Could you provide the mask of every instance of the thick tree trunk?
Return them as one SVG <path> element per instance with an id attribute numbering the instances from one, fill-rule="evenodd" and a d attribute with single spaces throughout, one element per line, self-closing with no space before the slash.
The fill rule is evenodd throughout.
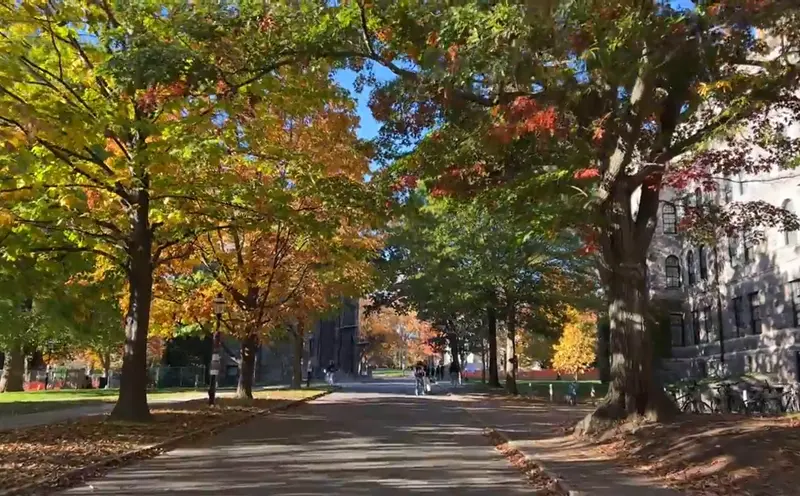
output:
<path id="1" fill-rule="evenodd" d="M 496 310 L 494 306 L 490 304 L 487 308 L 488 335 L 489 349 L 489 362 L 488 366 L 489 372 L 489 385 L 493 387 L 500 387 L 498 372 L 497 341 L 497 325 Z"/>
<path id="2" fill-rule="evenodd" d="M 603 384 L 607 384 L 610 380 L 611 371 L 609 347 L 610 345 L 610 327 L 606 319 L 601 319 L 598 323 L 597 365 L 600 380 Z"/>
<path id="3" fill-rule="evenodd" d="M 486 384 L 487 372 L 487 366 L 486 361 L 487 357 L 486 350 L 486 341 L 484 340 L 481 347 L 481 359 L 482 363 L 481 380 L 483 384 Z"/>
<path id="4" fill-rule="evenodd" d="M 453 362 L 457 365 L 459 370 L 461 370 L 460 355 L 460 345 L 458 337 L 455 333 L 451 333 L 448 335 L 448 339 L 450 346 L 451 354 L 451 358 Z"/>
<path id="5" fill-rule="evenodd" d="M 512 297 L 509 296 L 509 300 L 507 308 L 507 315 L 506 319 L 507 325 L 507 352 L 505 386 L 508 393 L 514 395 L 518 394 L 516 379 L 516 373 L 517 369 L 516 364 L 517 360 L 516 353 L 515 333 L 516 327 L 516 305 Z"/>
<path id="6" fill-rule="evenodd" d="M 300 389 L 302 385 L 302 377 L 303 373 L 302 366 L 304 335 L 303 323 L 299 323 L 297 326 L 296 331 L 293 335 L 293 366 L 291 386 L 294 389 Z"/>
<path id="7" fill-rule="evenodd" d="M 254 369 L 257 344 L 255 334 L 249 334 L 247 338 L 242 341 L 241 346 L 241 354 L 239 362 L 239 375 L 237 387 L 236 397 L 240 399 L 253 399 L 252 391 L 255 368 Z"/>
<path id="8" fill-rule="evenodd" d="M 0 376 L 0 393 L 5 392 L 19 392 L 24 390 L 24 382 L 25 358 L 23 350 L 21 346 L 16 346 L 6 351 L 2 372 L 2 376 Z"/>
<path id="9" fill-rule="evenodd" d="M 128 308 L 125 321 L 125 332 L 126 338 L 123 355 L 120 389 L 118 400 L 111 414 L 113 420 L 137 422 L 145 422 L 151 419 L 146 393 L 148 384 L 147 363 L 147 343 L 153 284 L 151 256 L 152 246 L 152 239 L 147 220 L 147 211 L 140 206 L 140 211 L 134 227 L 134 236 L 129 251 L 129 269 L 128 279 L 129 291 Z"/>
<path id="10" fill-rule="evenodd" d="M 592 433 L 604 430 L 609 427 L 611 422 L 631 417 L 642 416 L 654 421 L 663 420 L 676 412 L 676 407 L 664 392 L 654 363 L 655 355 L 651 331 L 646 324 L 648 305 L 645 261 L 641 259 L 619 264 L 606 276 L 609 295 L 610 345 L 612 357 L 609 392 L 595 411 L 587 416 L 578 426 L 578 433 Z"/>

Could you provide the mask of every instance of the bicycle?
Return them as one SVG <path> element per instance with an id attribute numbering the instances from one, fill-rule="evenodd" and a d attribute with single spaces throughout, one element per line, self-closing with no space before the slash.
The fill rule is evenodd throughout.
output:
<path id="1" fill-rule="evenodd" d="M 713 398 L 712 403 L 712 410 L 718 413 L 725 413 L 746 414 L 746 406 L 741 396 L 734 391 L 734 385 L 737 383 L 723 382 L 714 387 L 717 392 L 717 397 Z M 724 404 L 725 410 L 722 409 Z"/>
<path id="2" fill-rule="evenodd" d="M 745 407 L 747 414 L 778 415 L 782 410 L 780 393 L 765 380 L 764 384 L 761 388 L 753 390 L 753 398 L 748 397 L 745 403 Z"/>
<path id="3" fill-rule="evenodd" d="M 710 413 L 714 410 L 712 408 L 708 403 L 703 400 L 699 386 L 696 381 L 692 381 L 687 386 L 686 394 L 675 399 L 681 411 L 685 413 L 698 413 L 696 414 Z"/>
<path id="4" fill-rule="evenodd" d="M 800 412 L 800 384 L 796 383 L 791 383 L 781 395 L 781 411 L 784 413 L 796 413 Z"/>

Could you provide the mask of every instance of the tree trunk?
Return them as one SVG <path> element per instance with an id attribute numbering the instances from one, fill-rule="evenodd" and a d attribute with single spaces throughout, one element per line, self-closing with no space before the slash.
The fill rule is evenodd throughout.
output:
<path id="1" fill-rule="evenodd" d="M 304 327 L 302 323 L 298 323 L 296 330 L 293 334 L 294 341 L 293 346 L 294 350 L 293 355 L 293 371 L 291 385 L 292 389 L 300 389 L 302 385 L 302 362 L 303 354 L 304 332 Z"/>
<path id="2" fill-rule="evenodd" d="M 239 362 L 239 375 L 237 387 L 236 397 L 240 399 L 253 399 L 252 390 L 253 386 L 255 357 L 256 353 L 256 335 L 250 334 L 241 342 L 241 354 Z"/>
<path id="3" fill-rule="evenodd" d="M 140 197 L 136 215 L 133 225 L 133 234 L 129 247 L 129 267 L 128 280 L 129 292 L 128 307 L 125 322 L 125 340 L 119 398 L 110 415 L 111 419 L 134 422 L 145 422 L 151 419 L 146 393 L 148 384 L 147 365 L 147 343 L 151 305 L 153 280 L 152 273 L 152 235 L 149 228 L 149 202 L 145 191 L 140 191 Z"/>
<path id="4" fill-rule="evenodd" d="M 450 345 L 451 353 L 451 360 L 455 363 L 459 370 L 461 370 L 460 357 L 460 345 L 458 337 L 455 333 L 450 333 L 448 336 L 448 340 Z"/>
<path id="5" fill-rule="evenodd" d="M 0 393 L 5 392 L 19 392 L 24 390 L 24 381 L 25 359 L 24 353 L 21 346 L 15 346 L 6 352 L 2 372 L 2 376 L 0 376 Z"/>
<path id="6" fill-rule="evenodd" d="M 646 267 L 644 259 L 627 261 L 616 265 L 606 275 L 607 287 L 610 298 L 608 317 L 610 322 L 611 378 L 608 394 L 593 413 L 589 414 L 577 427 L 578 433 L 591 433 L 605 430 L 614 421 L 631 417 L 642 416 L 654 421 L 661 420 L 676 412 L 676 407 L 664 392 L 654 364 L 655 355 L 651 331 L 646 324 L 648 297 L 646 281 Z"/>
<path id="7" fill-rule="evenodd" d="M 516 379 L 516 346 L 515 339 L 516 317 L 516 306 L 513 298 L 509 296 L 507 310 L 507 350 L 505 386 L 508 393 L 514 395 L 518 395 Z"/>
<path id="8" fill-rule="evenodd" d="M 610 381 L 610 371 L 611 373 L 609 346 L 610 346 L 610 326 L 606 318 L 602 318 L 598 323 L 597 365 L 599 376 L 601 383 L 606 384 Z"/>
<path id="9" fill-rule="evenodd" d="M 486 342 L 487 341 L 483 340 L 481 348 L 481 359 L 482 363 L 481 380 L 483 384 L 486 384 L 487 374 L 487 366 L 486 361 L 487 357 L 486 350 Z"/>
<path id="10" fill-rule="evenodd" d="M 492 304 L 487 309 L 488 336 L 489 348 L 489 362 L 488 366 L 489 372 L 489 385 L 493 387 L 500 387 L 500 384 L 498 374 L 497 341 L 497 327 L 496 310 Z"/>

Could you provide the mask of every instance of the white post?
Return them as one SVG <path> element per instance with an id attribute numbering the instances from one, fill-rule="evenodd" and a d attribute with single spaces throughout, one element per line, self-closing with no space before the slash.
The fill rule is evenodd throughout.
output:
<path id="1" fill-rule="evenodd" d="M 553 387 L 553 383 L 549 384 L 549 391 L 550 401 L 553 402 L 553 394 L 554 396 Z"/>

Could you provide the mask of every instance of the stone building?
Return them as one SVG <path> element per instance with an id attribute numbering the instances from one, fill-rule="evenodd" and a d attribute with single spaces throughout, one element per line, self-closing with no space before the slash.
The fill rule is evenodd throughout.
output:
<path id="1" fill-rule="evenodd" d="M 343 298 L 339 311 L 327 318 L 319 320 L 309 338 L 307 352 L 316 377 L 321 378 L 325 375 L 323 370 L 332 360 L 341 375 L 358 375 L 361 354 L 360 345 L 360 313 L 358 300 Z"/>
<path id="2" fill-rule="evenodd" d="M 697 245 L 684 238 L 677 229 L 684 202 L 697 202 L 704 195 L 698 190 L 687 192 L 663 191 L 659 215 L 659 225 L 648 256 L 651 295 L 655 304 L 660 307 L 665 329 L 670 329 L 671 357 L 664 361 L 665 370 L 674 377 L 704 377 L 710 374 L 721 375 L 757 374 L 782 382 L 800 380 L 800 237 L 797 232 L 782 232 L 775 229 L 768 230 L 765 242 L 755 245 L 735 236 L 712 245 Z M 798 213 L 800 198 L 800 174 L 795 171 L 774 171 L 770 173 L 718 180 L 718 191 L 703 200 L 719 202 L 762 200 Z"/>

